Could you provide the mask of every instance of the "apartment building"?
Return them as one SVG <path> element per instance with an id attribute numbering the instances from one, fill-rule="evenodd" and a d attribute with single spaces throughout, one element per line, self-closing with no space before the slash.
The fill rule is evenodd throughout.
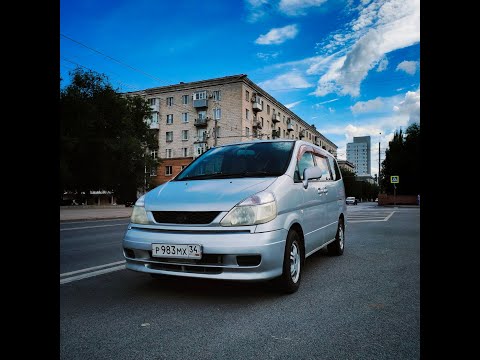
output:
<path id="1" fill-rule="evenodd" d="M 371 175 L 371 140 L 370 136 L 363 136 L 361 137 L 354 137 L 352 143 L 347 143 L 347 161 L 353 163 L 355 167 L 355 174 L 362 176 L 367 175 Z"/>
<path id="2" fill-rule="evenodd" d="M 151 155 L 160 159 L 160 166 L 149 175 L 156 177 L 154 183 L 159 184 L 166 182 L 176 175 L 194 159 L 210 148 L 216 146 L 255 139 L 301 139 L 319 145 L 336 156 L 337 146 L 306 122 L 249 79 L 245 74 L 164 86 L 126 93 L 126 95 L 140 95 L 147 99 L 152 109 L 152 116 L 148 121 L 151 129 L 158 130 L 159 150 L 153 150 Z"/>

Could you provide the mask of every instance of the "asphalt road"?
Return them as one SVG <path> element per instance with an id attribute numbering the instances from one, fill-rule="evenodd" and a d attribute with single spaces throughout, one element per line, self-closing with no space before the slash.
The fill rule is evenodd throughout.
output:
<path id="1" fill-rule="evenodd" d="M 348 207 L 348 222 L 345 253 L 340 257 L 329 257 L 323 250 L 307 259 L 301 286 L 296 294 L 280 296 L 268 282 L 255 284 L 183 279 L 155 280 L 146 275 L 122 269 L 66 283 L 60 285 L 60 359 L 67 359 L 315 359 L 420 359 L 420 260 L 419 209 L 378 208 L 374 203 Z M 121 240 L 126 225 L 61 231 L 61 269 L 69 271 L 121 261 Z M 89 222 L 90 226 L 121 224 L 122 220 L 110 222 Z M 63 223 L 60 228 L 75 226 Z"/>

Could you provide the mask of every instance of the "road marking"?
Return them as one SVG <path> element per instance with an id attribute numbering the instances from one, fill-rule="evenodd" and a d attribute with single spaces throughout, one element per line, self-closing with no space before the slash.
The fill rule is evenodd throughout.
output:
<path id="1" fill-rule="evenodd" d="M 87 229 L 96 228 L 105 227 L 120 226 L 124 226 L 129 224 L 127 223 L 124 223 L 120 224 L 102 225 L 92 226 L 80 227 L 70 228 L 60 229 L 60 231 L 68 231 L 72 230 Z"/>
<path id="2" fill-rule="evenodd" d="M 83 269 L 65 273 L 60 274 L 60 278 L 67 276 L 85 272 L 99 269 L 112 266 L 121 264 L 125 264 L 127 262 L 124 260 L 120 261 L 107 264 L 91 267 Z"/>
<path id="3" fill-rule="evenodd" d="M 125 217 L 120 217 L 112 219 L 105 219 L 89 220 L 75 221 L 61 220 L 61 224 L 75 224 L 82 223 L 97 222 L 116 221 L 124 220 L 125 219 L 130 218 L 130 216 L 123 216 Z"/>
<path id="4" fill-rule="evenodd" d="M 392 211 L 389 215 L 382 219 L 375 219 L 357 220 L 349 220 L 351 219 L 347 218 L 348 223 L 352 223 L 367 222 L 373 222 L 388 221 L 390 218 L 396 211 Z"/>
<path id="5" fill-rule="evenodd" d="M 69 277 L 62 279 L 60 279 L 60 284 L 63 284 L 83 279 L 97 276 L 103 274 L 125 269 L 125 265 L 121 265 L 119 266 L 113 267 L 88 273 L 75 276 Z"/>

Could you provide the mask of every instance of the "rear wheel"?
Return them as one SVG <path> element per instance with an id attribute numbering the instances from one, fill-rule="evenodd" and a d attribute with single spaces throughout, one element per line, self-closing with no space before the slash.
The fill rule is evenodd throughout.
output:
<path id="1" fill-rule="evenodd" d="M 334 241 L 327 246 L 328 251 L 329 255 L 331 255 L 338 256 L 343 254 L 344 250 L 345 233 L 344 230 L 344 223 L 342 218 L 340 218 L 338 222 L 338 224 L 336 236 Z"/>
<path id="2" fill-rule="evenodd" d="M 286 244 L 283 263 L 283 272 L 278 280 L 278 286 L 280 290 L 286 293 L 293 293 L 297 291 L 301 282 L 302 269 L 304 262 L 304 253 L 300 237 L 295 230 L 290 230 L 287 236 Z"/>

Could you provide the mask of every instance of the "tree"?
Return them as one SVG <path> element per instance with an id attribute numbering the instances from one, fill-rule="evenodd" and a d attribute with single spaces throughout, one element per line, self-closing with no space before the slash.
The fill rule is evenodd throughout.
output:
<path id="1" fill-rule="evenodd" d="M 412 195 L 420 193 L 420 124 L 414 123 L 407 128 L 405 135 L 401 130 L 394 132 L 394 138 L 389 143 L 389 147 L 386 151 L 385 159 L 382 163 L 382 180 L 381 178 L 382 189 L 387 193 L 393 194 L 394 190 L 393 184 L 390 183 L 390 176 L 394 175 L 398 175 L 400 179 L 400 183 L 396 185 L 396 194 Z"/>
<path id="2" fill-rule="evenodd" d="M 113 89 L 105 75 L 77 68 L 70 73 L 71 83 L 60 91 L 60 179 L 60 192 L 69 191 L 80 193 L 84 192 L 88 197 L 90 190 L 101 190 L 112 191 L 120 198 L 136 198 L 136 189 L 143 187 L 146 167 L 156 166 L 155 160 L 146 154 L 147 149 L 158 148 L 155 137 L 145 120 L 152 113 L 146 100 L 138 96 L 132 97 L 125 96 Z"/>
<path id="3" fill-rule="evenodd" d="M 356 187 L 355 189 L 356 184 L 356 180 L 355 173 L 346 168 L 342 167 L 340 167 L 340 171 L 341 171 L 345 189 L 346 197 L 351 196 L 353 196 L 358 197 L 354 194 L 356 194 Z"/>

